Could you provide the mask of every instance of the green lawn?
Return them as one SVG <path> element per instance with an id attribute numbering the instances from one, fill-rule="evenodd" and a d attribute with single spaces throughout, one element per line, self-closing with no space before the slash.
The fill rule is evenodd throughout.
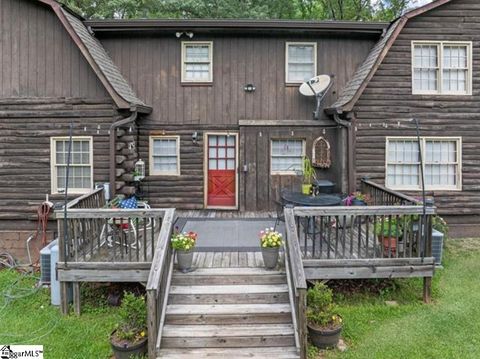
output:
<path id="1" fill-rule="evenodd" d="M 346 352 L 333 351 L 321 353 L 319 357 L 334 358 L 423 358 L 439 359 L 444 358 L 480 358 L 480 239 L 448 241 L 444 261 L 444 269 L 437 271 L 433 285 L 433 303 L 429 305 L 422 304 L 422 280 L 396 280 L 397 287 L 378 296 L 356 294 L 348 297 L 339 296 L 340 311 L 345 323 L 343 335 L 348 347 Z M 385 300 L 395 300 L 400 304 L 394 307 L 385 305 Z"/>
<path id="2" fill-rule="evenodd" d="M 58 309 L 50 305 L 50 298 L 48 289 L 43 289 L 37 292 L 34 288 L 35 278 L 25 278 L 13 271 L 3 269 L 0 273 L 0 288 L 1 293 L 0 302 L 0 344 L 44 344 L 45 358 L 59 359 L 109 358 L 111 353 L 108 339 L 116 320 L 116 309 L 104 305 L 101 296 L 97 297 L 96 301 L 98 305 L 94 306 L 87 301 L 83 308 L 83 313 L 80 318 L 74 315 L 66 316 L 61 316 Z M 19 296 L 24 296 L 23 298 L 8 300 L 8 295 Z"/>
<path id="3" fill-rule="evenodd" d="M 444 264 L 446 269 L 437 272 L 434 281 L 432 305 L 422 304 L 422 280 L 395 280 L 395 288 L 383 290 L 380 296 L 358 294 L 339 297 L 340 311 L 345 323 L 344 337 L 349 349 L 345 352 L 329 351 L 320 355 L 327 358 L 435 358 L 480 358 L 480 240 L 448 241 Z M 58 309 L 49 305 L 49 290 L 34 291 L 35 278 L 23 278 L 14 271 L 2 270 L 0 274 L 0 344 L 44 344 L 45 358 L 109 358 L 111 353 L 108 338 L 117 318 L 116 309 L 106 306 L 100 295 L 90 293 L 82 307 L 83 313 L 81 317 L 60 315 Z M 385 300 L 395 300 L 400 304 L 395 307 L 385 305 Z M 22 298 L 8 300 L 9 296 Z"/>

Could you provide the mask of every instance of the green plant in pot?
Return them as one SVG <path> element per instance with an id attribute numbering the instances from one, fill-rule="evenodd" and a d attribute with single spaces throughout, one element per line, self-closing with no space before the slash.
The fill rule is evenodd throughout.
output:
<path id="1" fill-rule="evenodd" d="M 147 317 L 146 305 L 144 296 L 135 296 L 133 293 L 125 292 L 120 306 L 118 312 L 120 319 L 110 338 L 110 342 L 116 359 L 128 359 L 134 356 L 141 356 L 147 352 L 147 324 L 146 315 Z"/>
<path id="2" fill-rule="evenodd" d="M 198 235 L 194 232 L 184 232 L 182 233 L 176 233 L 172 236 L 171 241 L 172 248 L 176 250 L 177 259 L 178 265 L 178 269 L 184 272 L 188 271 L 192 268 L 193 255 Z"/>
<path id="3" fill-rule="evenodd" d="M 307 324 L 310 340 L 312 344 L 319 348 L 326 348 L 335 347 L 338 343 L 343 326 L 343 321 L 336 311 L 336 307 L 333 302 L 333 292 L 327 285 L 322 282 L 317 282 L 313 287 L 308 289 L 307 294 L 307 310 L 306 312 Z"/>
<path id="4" fill-rule="evenodd" d="M 402 237 L 403 232 L 401 224 L 402 220 L 401 218 L 397 219 L 396 217 L 391 218 L 385 217 L 375 224 L 375 232 L 383 246 L 384 252 L 384 257 L 394 256 L 396 253 L 398 244 L 398 240 Z"/>
<path id="5" fill-rule="evenodd" d="M 313 167 L 309 158 L 305 156 L 302 159 L 302 172 L 303 176 L 302 193 L 308 195 L 312 193 L 312 186 L 313 180 L 315 176 L 315 171 Z"/>
<path id="6" fill-rule="evenodd" d="M 272 228 L 267 228 L 260 232 L 260 241 L 262 253 L 264 264 L 267 269 L 271 269 L 275 268 L 278 262 L 279 254 L 279 249 L 283 244 L 282 234 L 276 231 Z"/>

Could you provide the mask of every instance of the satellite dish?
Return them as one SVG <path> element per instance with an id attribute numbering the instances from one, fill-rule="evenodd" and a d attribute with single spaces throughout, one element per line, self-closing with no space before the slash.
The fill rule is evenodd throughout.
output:
<path id="1" fill-rule="evenodd" d="M 314 113 L 314 119 L 318 120 L 321 116 L 321 110 L 323 103 L 323 101 L 327 93 L 332 86 L 333 82 L 331 76 L 327 75 L 319 75 L 301 84 L 299 88 L 299 92 L 304 96 L 311 97 L 315 96 L 317 104 Z"/>
<path id="2" fill-rule="evenodd" d="M 305 82 L 299 87 L 299 91 L 302 95 L 307 96 L 315 96 L 323 92 L 328 89 L 332 81 L 330 75 L 320 75 L 315 77 Z"/>

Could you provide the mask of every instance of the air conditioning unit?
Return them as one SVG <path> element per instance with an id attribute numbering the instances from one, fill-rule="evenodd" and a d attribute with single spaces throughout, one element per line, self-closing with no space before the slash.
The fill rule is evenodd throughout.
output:
<path id="1" fill-rule="evenodd" d="M 51 248 L 57 244 L 57 240 L 54 240 L 46 246 L 40 251 L 40 270 L 41 272 L 40 285 L 46 284 L 50 284 L 51 280 Z"/>

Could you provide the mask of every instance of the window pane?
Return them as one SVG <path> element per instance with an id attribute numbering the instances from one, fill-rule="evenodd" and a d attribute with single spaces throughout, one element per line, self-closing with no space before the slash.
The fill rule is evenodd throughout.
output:
<path id="1" fill-rule="evenodd" d="M 436 91 L 438 88 L 438 47 L 435 45 L 414 45 L 414 57 L 413 62 L 414 66 L 413 77 L 413 82 L 414 90 L 423 91 Z"/>
<path id="2" fill-rule="evenodd" d="M 456 187 L 457 185 L 458 162 L 457 155 L 457 141 L 437 140 L 427 140 L 426 142 L 425 175 L 426 185 L 430 187 L 436 188 Z"/>
<path id="3" fill-rule="evenodd" d="M 387 163 L 387 185 L 389 186 L 410 187 L 415 188 L 419 186 L 420 180 L 420 159 L 418 145 L 417 141 L 409 140 L 389 140 L 388 146 Z"/>
<path id="4" fill-rule="evenodd" d="M 271 164 L 271 168 L 273 172 L 284 171 L 293 171 L 302 169 L 302 165 L 303 147 L 304 143 L 303 140 L 272 140 Z"/>
<path id="5" fill-rule="evenodd" d="M 184 80 L 191 81 L 211 81 L 211 73 L 210 68 L 211 62 L 210 45 L 206 44 L 199 44 L 197 45 L 186 45 L 184 48 Z"/>
<path id="6" fill-rule="evenodd" d="M 210 61 L 209 56 L 209 46 L 207 45 L 186 45 L 185 54 L 185 60 L 188 62 L 208 62 Z"/>
<path id="7" fill-rule="evenodd" d="M 287 81 L 294 81 L 296 82 L 305 81 L 311 78 L 316 75 L 315 62 L 315 49 L 314 45 L 288 44 L 288 70 Z"/>
<path id="8" fill-rule="evenodd" d="M 153 168 L 156 174 L 176 174 L 178 171 L 178 156 L 177 152 L 178 140 L 177 138 L 158 138 L 153 140 L 153 152 L 152 154 Z"/>

